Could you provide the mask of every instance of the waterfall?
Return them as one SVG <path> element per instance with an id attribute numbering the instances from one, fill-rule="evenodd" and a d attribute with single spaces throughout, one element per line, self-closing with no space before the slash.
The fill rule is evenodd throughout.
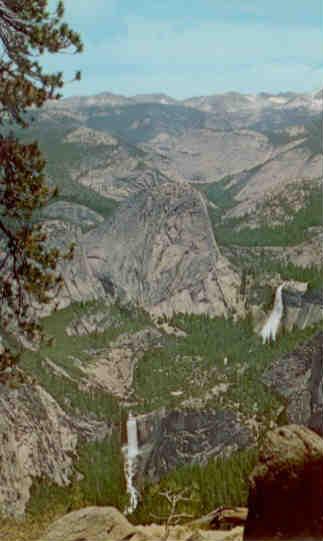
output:
<path id="1" fill-rule="evenodd" d="M 281 284 L 277 289 L 275 295 L 274 305 L 272 310 L 269 316 L 260 333 L 262 338 L 263 344 L 271 341 L 275 341 L 278 330 L 282 319 L 283 313 L 283 307 L 282 290 L 285 284 Z"/>
<path id="2" fill-rule="evenodd" d="M 136 418 L 130 413 L 127 422 L 127 444 L 124 449 L 125 455 L 125 472 L 127 487 L 127 492 L 129 496 L 129 507 L 125 510 L 125 514 L 130 514 L 134 512 L 138 504 L 139 498 L 139 494 L 134 484 L 134 479 L 136 471 L 136 460 L 139 453 L 138 444 L 138 431 Z"/>
<path id="3" fill-rule="evenodd" d="M 127 422 L 127 449 L 128 457 L 135 457 L 138 453 L 138 437 L 137 422 L 135 416 L 134 418 L 130 411 L 130 413 Z"/>

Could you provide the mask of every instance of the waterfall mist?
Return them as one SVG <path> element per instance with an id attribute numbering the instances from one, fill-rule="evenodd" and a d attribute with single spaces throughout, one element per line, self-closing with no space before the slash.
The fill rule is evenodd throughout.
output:
<path id="1" fill-rule="evenodd" d="M 280 326 L 283 314 L 283 308 L 282 290 L 285 284 L 281 284 L 276 290 L 274 304 L 273 308 L 260 333 L 262 338 L 263 344 L 271 341 L 275 341 L 278 330 Z"/>
<path id="2" fill-rule="evenodd" d="M 137 457 L 139 453 L 138 444 L 138 431 L 136 418 L 130 413 L 127 422 L 127 444 L 124 449 L 125 455 L 125 472 L 127 487 L 127 492 L 129 496 L 129 504 L 124 514 L 130 514 L 135 511 L 139 500 L 139 494 L 134 484 L 134 478 L 136 473 Z"/>

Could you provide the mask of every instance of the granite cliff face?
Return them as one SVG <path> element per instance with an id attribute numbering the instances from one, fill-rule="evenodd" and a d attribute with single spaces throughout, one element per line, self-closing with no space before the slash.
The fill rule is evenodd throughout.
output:
<path id="1" fill-rule="evenodd" d="M 122 207 L 113 219 L 87 234 L 82 242 L 90 266 L 94 274 L 102 283 L 121 291 L 128 299 L 156 315 L 171 314 L 175 312 L 198 313 L 207 313 L 211 315 L 227 315 L 242 312 L 242 304 L 239 294 L 240 279 L 238 275 L 221 254 L 213 235 L 204 200 L 200 194 L 189 186 L 168 184 L 160 188 L 141 192 Z"/>
<path id="2" fill-rule="evenodd" d="M 74 466 L 78 456 L 77 448 L 80 441 L 91 441 L 102 440 L 111 434 L 111 426 L 109 422 L 101 422 L 92 417 L 70 416 L 63 409 L 43 387 L 30 382 L 12 389 L 0 384 L 0 506 L 2 514 L 18 517 L 24 515 L 30 496 L 30 492 L 33 482 L 44 481 L 66 487 L 71 483 L 75 470 Z"/>
<path id="3" fill-rule="evenodd" d="M 274 153 L 274 149 L 268 138 L 264 135 L 250 130 L 220 130 L 203 128 L 188 130 L 177 136 L 161 133 L 141 146 L 147 152 L 152 151 L 150 158 L 156 166 L 171 178 L 176 178 L 176 171 L 181 174 L 181 179 L 187 182 L 200 183 L 215 182 L 229 175 L 235 175 L 244 171 L 262 164 L 268 160 Z"/>
<path id="4" fill-rule="evenodd" d="M 301 282 L 285 281 L 285 286 L 282 293 L 283 305 L 283 315 L 281 325 L 285 332 L 291 332 L 296 329 L 304 329 L 319 324 L 323 318 L 323 299 L 322 290 L 307 290 L 307 283 Z M 269 276 L 267 279 L 261 283 L 261 287 L 257 286 L 256 282 L 251 282 L 248 287 L 247 297 L 248 299 L 247 303 L 253 318 L 255 331 L 259 332 L 265 321 L 268 308 L 264 311 L 262 304 L 264 299 L 261 299 L 261 293 L 264 293 L 265 288 L 271 287 L 272 291 L 272 298 L 274 298 L 275 291 L 282 281 L 280 277 L 270 281 Z"/>
<path id="5" fill-rule="evenodd" d="M 139 480 L 143 478 L 152 481 L 157 481 L 171 471 L 183 465 L 192 464 L 206 465 L 209 460 L 216 457 L 227 457 L 237 451 L 252 445 L 253 439 L 251 431 L 240 423 L 233 412 L 226 410 L 212 410 L 208 409 L 194 410 L 175 410 L 167 412 L 164 410 L 137 417 L 140 451 L 140 460 L 138 476 Z"/>
<path id="6" fill-rule="evenodd" d="M 323 436 L 323 332 L 318 332 L 312 339 L 298 347 L 288 355 L 276 361 L 273 365 L 266 373 L 263 378 L 264 383 L 268 386 L 284 400 L 285 404 L 285 414 L 289 423 L 295 423 L 307 426 Z"/>
<path id="7" fill-rule="evenodd" d="M 40 387 L 24 386 L 16 390 L 10 391 L 1 385 L 0 394 L 1 427 L 0 440 L 0 460 L 1 464 L 0 475 L 1 482 L 0 495 L 0 505 L 2 513 L 12 515 L 23 515 L 25 508 L 30 496 L 30 489 L 34 480 L 44 478 L 61 486 L 69 484 L 73 469 L 73 459 L 76 455 L 77 432 L 71 428 L 68 417 L 51 396 Z"/>

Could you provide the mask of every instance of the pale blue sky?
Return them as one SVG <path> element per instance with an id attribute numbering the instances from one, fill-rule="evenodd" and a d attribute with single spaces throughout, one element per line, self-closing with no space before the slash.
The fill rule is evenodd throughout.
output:
<path id="1" fill-rule="evenodd" d="M 65 0 L 66 18 L 76 30 L 80 31 L 85 45 L 85 53 L 76 56 L 62 55 L 48 60 L 48 65 L 53 69 L 64 68 L 67 80 L 77 68 L 82 70 L 83 77 L 82 82 L 66 85 L 65 95 L 95 94 L 106 91 L 128 95 L 139 93 L 164 92 L 176 98 L 182 98 L 231 91 L 238 91 L 247 93 L 291 91 L 310 92 L 320 89 L 323 85 L 323 0 Z"/>

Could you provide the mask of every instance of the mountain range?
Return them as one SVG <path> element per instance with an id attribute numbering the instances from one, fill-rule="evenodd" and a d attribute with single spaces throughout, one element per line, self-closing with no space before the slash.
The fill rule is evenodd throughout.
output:
<path id="1" fill-rule="evenodd" d="M 154 509 L 157 482 L 160 489 L 197 483 L 210 467 L 218 483 L 207 506 L 245 504 L 247 477 L 254 463 L 254 453 L 266 429 L 301 415 L 304 425 L 311 419 L 308 371 L 301 363 L 302 352 L 318 351 L 321 336 L 314 338 L 322 319 L 322 242 L 323 238 L 321 118 L 323 91 L 312 94 L 293 93 L 244 95 L 235 92 L 177 100 L 163 94 L 124 96 L 107 93 L 63 99 L 29 112 L 30 127 L 18 133 L 25 140 L 37 139 L 46 158 L 49 183 L 59 187 L 58 197 L 34 217 L 47 231 L 49 242 L 63 248 L 75 242 L 75 258 L 61 267 L 65 285 L 57 297 L 59 310 L 52 305 L 42 312 L 44 328 L 52 340 L 32 348 L 26 343 L 20 366 L 32 383 L 0 394 L 2 444 L 0 454 L 2 463 L 0 503 L 5 513 L 18 516 L 31 509 L 43 512 L 46 498 L 67 509 L 90 504 L 112 504 L 123 510 L 127 502 L 123 465 L 126 421 L 130 409 L 137 418 L 140 453 L 135 481 L 142 495 L 136 520 Z M 263 345 L 258 333 L 271 309 L 275 290 L 284 281 L 284 317 L 276 343 Z M 271 376 L 273 367 L 283 366 L 287 357 L 292 388 L 306 388 L 303 411 Z M 237 472 L 242 484 L 232 482 L 232 470 Z M 294 360 L 300 363 L 299 371 L 293 369 Z"/>

